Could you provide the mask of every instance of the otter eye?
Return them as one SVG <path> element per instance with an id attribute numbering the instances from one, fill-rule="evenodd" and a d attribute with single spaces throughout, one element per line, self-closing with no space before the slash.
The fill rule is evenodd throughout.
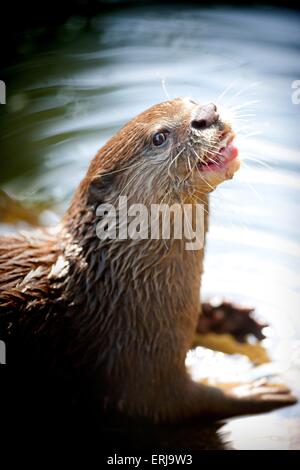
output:
<path id="1" fill-rule="evenodd" d="M 168 133 L 166 132 L 159 132 L 155 134 L 154 135 L 152 139 L 154 145 L 156 146 L 160 146 L 166 141 Z"/>

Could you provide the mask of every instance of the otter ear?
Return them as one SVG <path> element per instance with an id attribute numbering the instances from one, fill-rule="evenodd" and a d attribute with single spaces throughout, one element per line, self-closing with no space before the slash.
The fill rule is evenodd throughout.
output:
<path id="1" fill-rule="evenodd" d="M 114 184 L 113 185 L 116 175 L 114 174 L 102 174 L 91 179 L 88 189 L 88 201 L 90 204 L 101 203 L 107 201 L 112 193 L 113 192 Z"/>

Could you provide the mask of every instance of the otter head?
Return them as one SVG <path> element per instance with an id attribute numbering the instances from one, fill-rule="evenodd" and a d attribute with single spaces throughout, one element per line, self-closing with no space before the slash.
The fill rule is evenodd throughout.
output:
<path id="1" fill-rule="evenodd" d="M 83 184 L 88 193 L 90 202 L 97 203 L 117 197 L 122 194 L 137 202 L 146 203 L 177 200 L 182 200 L 195 193 L 209 193 L 220 183 L 230 178 L 239 167 L 238 152 L 233 143 L 234 134 L 231 125 L 219 113 L 215 104 L 201 104 L 186 98 L 178 98 L 154 106 L 140 114 L 123 127 L 99 152 L 92 162 Z"/>

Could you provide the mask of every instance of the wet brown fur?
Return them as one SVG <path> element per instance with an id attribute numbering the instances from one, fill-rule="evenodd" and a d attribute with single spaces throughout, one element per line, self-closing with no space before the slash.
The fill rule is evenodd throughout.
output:
<path id="1" fill-rule="evenodd" d="M 38 363 L 44 377 L 69 385 L 74 401 L 91 392 L 102 410 L 116 410 L 134 418 L 143 417 L 153 421 L 173 421 L 198 416 L 224 417 L 247 412 L 263 411 L 273 407 L 231 398 L 215 388 L 197 384 L 190 379 L 185 368 L 185 356 L 192 343 L 200 307 L 199 290 L 201 283 L 204 250 L 186 251 L 182 240 L 142 240 L 102 241 L 96 236 L 96 207 L 102 202 L 112 202 L 124 191 L 131 202 L 144 202 L 147 206 L 155 202 L 203 202 L 208 213 L 208 193 L 218 184 L 233 175 L 237 165 L 204 180 L 195 171 L 191 173 L 187 166 L 187 156 L 194 165 L 197 161 L 191 145 L 201 157 L 202 142 L 207 143 L 227 126 L 222 122 L 193 141 L 188 125 L 195 106 L 187 100 L 177 99 L 154 107 L 132 120 L 103 147 L 91 162 L 86 176 L 78 188 L 60 227 L 54 231 L 49 230 L 0 238 L 0 337 L 7 342 L 7 363 L 27 366 Z M 151 147 L 151 137 L 155 131 L 168 126 L 172 127 L 172 141 L 163 153 Z M 184 146 L 184 151 L 176 166 L 169 167 L 170 162 Z"/>

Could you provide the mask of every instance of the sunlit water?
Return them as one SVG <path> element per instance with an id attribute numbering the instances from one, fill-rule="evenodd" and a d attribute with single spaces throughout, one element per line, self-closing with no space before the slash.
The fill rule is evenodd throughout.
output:
<path id="1" fill-rule="evenodd" d="M 208 297 L 219 295 L 256 306 L 258 314 L 271 325 L 267 345 L 274 360 L 271 369 L 252 367 L 246 359 L 226 357 L 222 354 L 203 353 L 200 348 L 192 363 L 197 376 L 205 376 L 206 372 L 227 380 L 248 380 L 270 372 L 281 372 L 286 381 L 299 391 L 300 347 L 300 233 L 300 137 L 299 128 L 300 106 L 292 103 L 292 82 L 300 78 L 300 15 L 283 10 L 187 9 L 157 9 L 130 10 L 95 18 L 88 23 L 82 18 L 71 18 L 59 32 L 56 42 L 45 51 L 37 52 L 30 41 L 24 43 L 24 59 L 8 71 L 12 78 L 1 133 L 1 186 L 11 194 L 27 201 L 44 198 L 53 200 L 52 210 L 42 215 L 45 223 L 54 223 L 64 210 L 75 187 L 82 177 L 93 154 L 120 126 L 142 110 L 168 97 L 189 96 L 202 102 L 215 101 L 236 111 L 236 127 L 239 131 L 240 153 L 245 164 L 232 181 L 224 183 L 211 197 L 211 223 L 206 256 L 206 271 L 202 292 Z M 292 419 L 299 425 L 299 409 L 295 407 L 263 417 L 256 417 L 233 421 L 227 425 L 236 448 L 280 448 L 297 447 L 300 441 L 289 427 Z"/>

